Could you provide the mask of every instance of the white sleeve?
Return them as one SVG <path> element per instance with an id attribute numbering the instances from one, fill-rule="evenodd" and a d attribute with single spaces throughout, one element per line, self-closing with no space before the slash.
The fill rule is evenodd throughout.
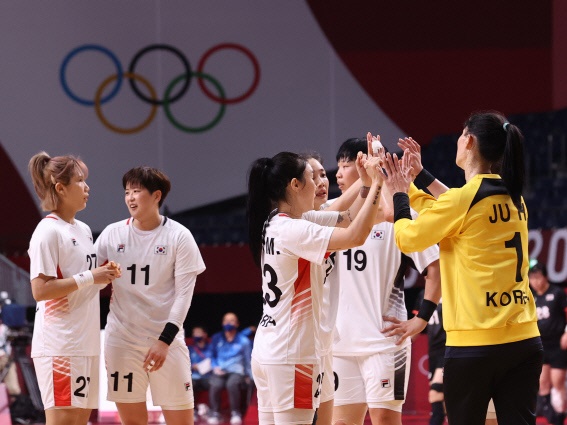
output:
<path id="1" fill-rule="evenodd" d="M 52 227 L 42 228 L 38 227 L 35 231 L 31 238 L 28 253 L 30 260 L 30 281 L 42 274 L 51 277 L 57 277 L 57 267 L 59 263 L 59 236 L 57 231 Z"/>
<path id="2" fill-rule="evenodd" d="M 434 245 L 420 252 L 414 252 L 406 254 L 408 256 L 412 259 L 416 267 L 420 274 L 424 271 L 426 267 L 430 265 L 433 262 L 439 259 L 439 247 L 436 245 Z"/>
<path id="3" fill-rule="evenodd" d="M 177 243 L 177 248 L 175 265 L 175 269 L 174 273 L 175 277 L 189 273 L 194 273 L 197 275 L 203 272 L 206 268 L 198 247 L 189 229 L 183 228 L 183 230 L 179 235 Z"/>
<path id="4" fill-rule="evenodd" d="M 190 231 L 183 227 L 178 237 L 177 246 L 174 275 L 175 279 L 175 298 L 167 320 L 181 329 L 186 316 L 192 301 L 197 275 L 201 273 L 205 270 L 205 265 L 197 245 Z"/>
<path id="5" fill-rule="evenodd" d="M 316 264 L 322 265 L 325 261 L 325 256 L 331 236 L 335 227 L 322 226 L 302 219 L 290 219 L 284 231 L 280 233 L 280 242 L 283 248 L 294 255 Z"/>
<path id="6" fill-rule="evenodd" d="M 179 329 L 183 329 L 183 324 L 191 304 L 195 286 L 196 280 L 198 273 L 196 272 L 191 272 L 175 276 L 175 298 L 168 317 L 168 322 L 175 324 Z"/>
<path id="7" fill-rule="evenodd" d="M 302 218 L 308 221 L 316 223 L 323 226 L 335 227 L 337 223 L 340 213 L 337 211 L 320 211 L 312 210 L 303 214 Z"/>

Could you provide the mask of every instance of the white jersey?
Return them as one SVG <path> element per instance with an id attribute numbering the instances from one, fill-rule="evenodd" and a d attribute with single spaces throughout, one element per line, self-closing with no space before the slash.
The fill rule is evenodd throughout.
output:
<path id="1" fill-rule="evenodd" d="M 156 228 L 150 231 L 142 231 L 135 227 L 132 218 L 108 225 L 97 239 L 95 246 L 100 264 L 113 260 L 121 265 L 122 276 L 112 282 L 112 295 L 106 329 L 106 344 L 119 347 L 148 348 L 158 339 L 167 322 L 171 322 L 177 325 L 180 329 L 173 344 L 184 344 L 183 322 L 192 299 L 195 279 L 185 279 L 182 285 L 178 277 L 189 274 L 198 275 L 206 269 L 197 245 L 189 230 L 173 220 L 164 217 L 162 223 Z M 182 316 L 174 320 L 170 315 L 175 301 L 185 303 Z"/>
<path id="2" fill-rule="evenodd" d="M 261 257 L 262 265 L 263 316 L 257 328 L 252 356 L 260 364 L 318 364 L 320 356 L 319 335 L 323 285 L 326 276 L 324 264 L 328 255 L 326 251 L 334 228 L 320 225 L 303 219 L 293 219 L 285 214 L 278 214 L 272 218 L 266 229 L 263 249 Z M 312 211 L 309 218 L 316 219 L 330 213 Z"/>
<path id="3" fill-rule="evenodd" d="M 338 280 L 335 279 L 331 284 L 326 278 L 323 290 L 323 295 L 321 315 L 321 330 L 320 334 L 321 352 L 321 357 L 327 356 L 332 350 L 333 339 L 340 294 L 339 290 L 340 286 Z M 326 276 L 329 276 L 334 267 L 337 253 L 333 252 L 325 259 L 325 268 Z M 334 222 L 324 223 L 318 223 L 330 226 L 336 226 L 339 213 L 337 212 L 326 211 L 327 215 L 333 213 L 337 216 Z M 328 200 L 320 209 L 328 208 L 337 198 Z M 303 218 L 314 221 L 308 217 L 305 213 Z"/>
<path id="4" fill-rule="evenodd" d="M 90 285 L 82 289 L 74 291 L 65 296 L 56 299 L 40 301 L 37 304 L 32 342 L 31 357 L 80 356 L 100 356 L 100 318 L 99 291 L 105 285 Z M 42 275 L 60 279 L 69 278 L 78 273 L 98 267 L 91 230 L 86 224 L 78 220 L 71 224 L 52 213 L 40 221 L 31 238 L 28 252 L 30 259 L 30 280 Z"/>
<path id="5" fill-rule="evenodd" d="M 439 248 L 435 245 L 421 252 L 409 254 L 403 257 L 395 242 L 394 225 L 388 222 L 383 222 L 373 226 L 371 233 L 362 246 L 336 253 L 336 264 L 334 272 L 328 277 L 332 286 L 336 280 L 340 280 L 340 299 L 336 323 L 337 337 L 333 346 L 333 356 L 354 356 L 401 349 L 395 345 L 396 337 L 385 337 L 381 332 L 385 324 L 382 316 L 393 316 L 401 320 L 408 320 L 403 291 L 404 275 L 409 256 L 420 273 L 430 264 L 439 258 Z M 404 344 L 411 344 L 409 337 Z"/>

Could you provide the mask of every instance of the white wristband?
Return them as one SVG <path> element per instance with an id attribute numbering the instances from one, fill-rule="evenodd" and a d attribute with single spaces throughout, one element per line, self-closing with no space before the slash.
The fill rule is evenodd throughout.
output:
<path id="1" fill-rule="evenodd" d="M 566 325 L 564 332 L 565 333 L 567 333 L 567 327 Z"/>
<path id="2" fill-rule="evenodd" d="M 79 290 L 90 285 L 94 284 L 94 277 L 91 271 L 87 269 L 87 271 L 73 275 L 74 280 L 75 280 Z"/>

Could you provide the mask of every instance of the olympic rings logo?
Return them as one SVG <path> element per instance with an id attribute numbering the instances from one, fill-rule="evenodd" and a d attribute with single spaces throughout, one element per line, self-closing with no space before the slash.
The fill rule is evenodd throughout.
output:
<path id="1" fill-rule="evenodd" d="M 60 68 L 60 82 L 65 93 L 74 101 L 85 106 L 94 106 L 97 117 L 103 125 L 112 131 L 122 134 L 131 134 L 139 132 L 146 128 L 153 120 L 159 106 L 163 106 L 166 115 L 171 124 L 179 130 L 189 133 L 201 133 L 209 130 L 219 123 L 225 112 L 226 106 L 244 101 L 253 94 L 259 84 L 260 76 L 260 67 L 258 61 L 252 52 L 244 46 L 234 43 L 222 43 L 214 46 L 205 52 L 198 63 L 196 72 L 192 68 L 189 61 L 183 53 L 173 46 L 166 44 L 152 44 L 138 51 L 131 60 L 127 72 L 123 71 L 122 65 L 114 53 L 110 50 L 103 46 L 94 44 L 85 44 L 70 51 L 65 57 Z M 68 85 L 66 74 L 68 65 L 77 55 L 86 51 L 97 51 L 109 57 L 116 69 L 116 73 L 103 80 L 97 89 L 93 100 L 82 98 L 75 94 Z M 242 93 L 237 96 L 228 98 L 223 87 L 218 80 L 204 71 L 206 61 L 214 54 L 225 49 L 235 50 L 245 55 L 251 61 L 254 71 L 254 77 L 250 86 Z M 124 128 L 110 122 L 103 113 L 102 106 L 112 100 L 120 91 L 124 79 L 127 79 L 133 92 L 140 100 L 151 105 L 150 113 L 141 124 L 129 128 Z M 164 51 L 174 55 L 183 64 L 184 72 L 173 79 L 166 87 L 163 98 L 159 99 L 155 89 L 148 80 L 135 72 L 136 66 L 141 58 L 146 54 L 158 50 Z M 190 126 L 182 123 L 172 114 L 171 105 L 179 100 L 187 93 L 193 78 L 197 79 L 199 87 L 206 96 L 219 105 L 219 109 L 215 117 L 205 125 L 197 126 Z M 216 92 L 215 94 L 204 84 L 205 80 L 212 84 Z M 139 83 L 147 89 L 149 96 L 140 91 Z M 106 89 L 111 83 L 115 83 L 108 94 L 104 95 Z M 179 84 L 180 88 L 174 91 Z"/>

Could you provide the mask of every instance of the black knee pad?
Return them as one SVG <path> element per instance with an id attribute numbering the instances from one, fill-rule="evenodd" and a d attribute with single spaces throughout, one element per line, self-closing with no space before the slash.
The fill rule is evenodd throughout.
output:
<path id="1" fill-rule="evenodd" d="M 442 383 L 434 383 L 430 385 L 430 390 L 437 391 L 435 392 L 443 393 L 443 390 L 444 388 Z"/>

